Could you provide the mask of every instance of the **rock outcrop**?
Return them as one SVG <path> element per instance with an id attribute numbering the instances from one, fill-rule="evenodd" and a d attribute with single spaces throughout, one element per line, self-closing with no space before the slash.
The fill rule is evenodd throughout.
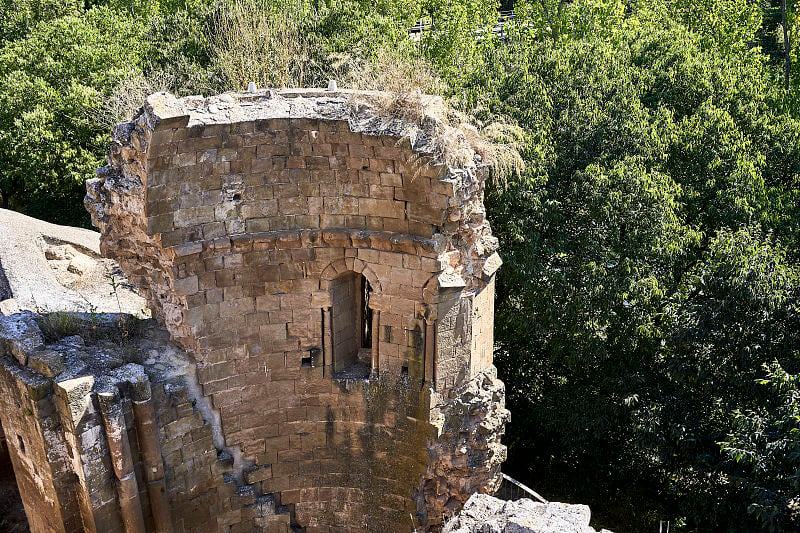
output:
<path id="1" fill-rule="evenodd" d="M 56 225 L 12 211 L 0 209 L 0 307 L 0 311 L 8 314 L 22 310 L 42 312 L 71 311 L 89 313 L 123 313 L 142 316 L 147 304 L 127 282 L 115 261 L 100 256 L 100 233 L 86 229 Z"/>
<path id="2" fill-rule="evenodd" d="M 590 525 L 591 512 L 588 506 L 555 502 L 543 503 L 524 498 L 514 501 L 506 501 L 482 494 L 475 494 L 469 499 L 460 512 L 447 522 L 441 533 L 598 533 Z M 612 533 L 603 528 L 599 533 Z"/>

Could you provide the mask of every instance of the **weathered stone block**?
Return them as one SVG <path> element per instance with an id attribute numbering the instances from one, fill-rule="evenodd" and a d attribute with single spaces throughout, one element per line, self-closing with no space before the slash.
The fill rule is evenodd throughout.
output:
<path id="1" fill-rule="evenodd" d="M 64 370 L 63 358 L 61 354 L 53 350 L 42 350 L 30 354 L 28 358 L 28 366 L 35 371 L 49 378 L 55 377 Z"/>
<path id="2" fill-rule="evenodd" d="M 0 314 L 0 352 L 13 356 L 21 365 L 25 365 L 30 354 L 43 348 L 43 338 L 40 330 L 34 319 L 33 314 L 25 312 L 8 316 Z"/>

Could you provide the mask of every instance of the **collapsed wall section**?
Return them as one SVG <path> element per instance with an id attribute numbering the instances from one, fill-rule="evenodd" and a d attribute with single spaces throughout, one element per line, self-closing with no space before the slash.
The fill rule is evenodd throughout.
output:
<path id="1" fill-rule="evenodd" d="M 214 448 L 212 423 L 205 419 L 200 404 L 203 400 L 193 395 L 188 357 L 170 343 L 165 330 L 146 323 L 133 338 L 85 341 L 79 334 L 45 342 L 37 323 L 56 318 L 20 313 L 0 318 L 0 422 L 5 430 L 16 480 L 32 532 L 117 531 L 144 533 L 227 531 L 231 529 L 289 532 L 291 519 L 288 509 L 271 497 L 258 494 L 253 487 L 242 484 L 234 468 L 232 457 Z M 97 333 L 96 324 L 86 323 L 84 331 Z M 102 325 L 104 335 L 107 328 L 117 334 L 114 325 Z"/>

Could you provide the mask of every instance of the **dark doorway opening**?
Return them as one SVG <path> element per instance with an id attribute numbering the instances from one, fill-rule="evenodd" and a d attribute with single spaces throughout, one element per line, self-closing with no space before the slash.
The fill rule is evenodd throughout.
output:
<path id="1" fill-rule="evenodd" d="M 362 309 L 360 316 L 361 323 L 360 326 L 362 333 L 362 338 L 361 347 L 365 349 L 371 349 L 372 345 L 372 310 L 369 306 L 369 301 L 372 290 L 368 280 L 361 275 L 361 300 L 360 302 Z"/>
<path id="2" fill-rule="evenodd" d="M 6 440 L 2 426 L 0 426 L 0 531 L 8 533 L 26 533 L 30 531 L 17 484 Z"/>
<path id="3" fill-rule="evenodd" d="M 371 369 L 372 325 L 372 310 L 369 305 L 369 301 L 372 289 L 368 281 L 363 275 L 350 271 L 340 275 L 332 282 L 332 296 L 333 310 L 332 331 L 334 372 L 337 378 L 348 378 L 357 379 L 369 377 Z"/>

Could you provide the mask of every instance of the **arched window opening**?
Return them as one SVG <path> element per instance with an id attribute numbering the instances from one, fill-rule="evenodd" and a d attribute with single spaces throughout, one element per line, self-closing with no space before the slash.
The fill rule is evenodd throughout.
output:
<path id="1" fill-rule="evenodd" d="M 354 378 L 368 377 L 371 371 L 372 325 L 372 310 L 369 305 L 369 301 L 372 289 L 368 281 L 363 275 L 351 271 L 339 275 L 332 283 L 332 335 L 334 371 L 337 377 Z"/>

